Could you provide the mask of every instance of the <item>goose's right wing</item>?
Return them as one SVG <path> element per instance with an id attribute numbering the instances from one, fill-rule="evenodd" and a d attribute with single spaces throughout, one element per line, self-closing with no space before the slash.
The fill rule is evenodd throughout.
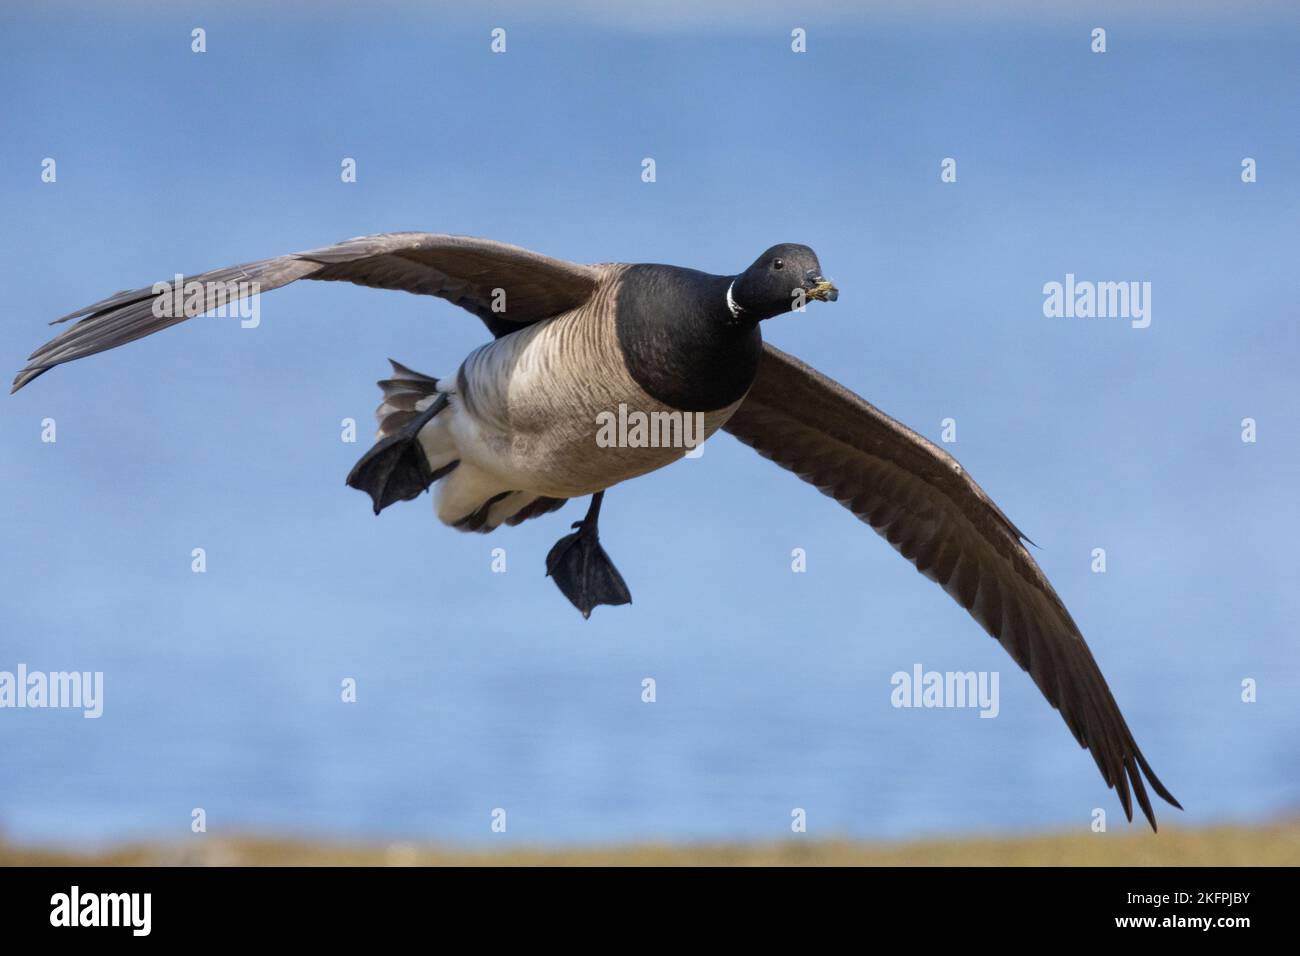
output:
<path id="1" fill-rule="evenodd" d="M 55 324 L 79 318 L 78 322 L 35 351 L 12 385 L 14 392 L 54 366 L 122 345 L 235 301 L 303 279 L 339 281 L 440 297 L 473 312 L 496 337 L 582 305 L 597 288 L 601 274 L 597 268 L 548 257 L 522 248 L 485 239 L 426 233 L 390 233 L 352 239 L 335 245 L 185 277 L 183 295 L 152 287 L 122 292 L 56 320 Z M 198 299 L 190 300 L 190 289 L 197 290 Z"/>

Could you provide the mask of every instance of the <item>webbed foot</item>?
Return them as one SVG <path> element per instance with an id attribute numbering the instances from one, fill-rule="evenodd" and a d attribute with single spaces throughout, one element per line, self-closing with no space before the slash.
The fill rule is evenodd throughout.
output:
<path id="1" fill-rule="evenodd" d="M 596 606 L 629 604 L 633 600 L 622 577 L 599 542 L 597 524 L 600 507 L 604 492 L 595 494 L 587 515 L 582 521 L 572 524 L 576 531 L 560 539 L 549 552 L 546 560 L 548 576 L 552 577 L 561 591 L 587 619 Z"/>

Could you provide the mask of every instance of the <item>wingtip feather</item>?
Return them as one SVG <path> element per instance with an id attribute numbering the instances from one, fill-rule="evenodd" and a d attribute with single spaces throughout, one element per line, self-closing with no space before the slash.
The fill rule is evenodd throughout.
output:
<path id="1" fill-rule="evenodd" d="M 36 378 L 48 371 L 53 366 L 44 366 L 46 367 L 26 368 L 17 373 L 12 383 L 10 393 L 11 395 L 16 393 Z"/>

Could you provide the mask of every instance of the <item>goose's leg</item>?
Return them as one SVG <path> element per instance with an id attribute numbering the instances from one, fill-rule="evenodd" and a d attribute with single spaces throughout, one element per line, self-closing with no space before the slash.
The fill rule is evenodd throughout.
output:
<path id="1" fill-rule="evenodd" d="M 394 433 L 381 440 L 356 463 L 346 481 L 349 486 L 365 491 L 371 496 L 375 515 L 398 500 L 412 500 L 429 488 L 432 483 L 454 468 L 458 461 L 433 471 L 418 441 L 420 430 L 449 405 L 447 395 L 439 394 L 429 407 Z"/>
<path id="2" fill-rule="evenodd" d="M 572 525 L 577 530 L 558 541 L 547 555 L 547 574 L 553 578 L 562 592 L 587 619 L 593 608 L 599 605 L 619 605 L 631 603 L 631 595 L 622 577 L 599 543 L 597 523 L 604 492 L 600 491 L 593 496 L 589 510 L 583 520 Z"/>

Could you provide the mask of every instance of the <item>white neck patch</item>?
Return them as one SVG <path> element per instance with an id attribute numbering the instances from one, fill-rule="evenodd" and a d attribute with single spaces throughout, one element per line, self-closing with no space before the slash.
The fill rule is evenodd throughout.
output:
<path id="1" fill-rule="evenodd" d="M 733 318 L 739 318 L 743 310 L 735 301 L 732 294 L 732 288 L 734 285 L 734 279 L 729 285 L 726 294 L 726 304 Z"/>

